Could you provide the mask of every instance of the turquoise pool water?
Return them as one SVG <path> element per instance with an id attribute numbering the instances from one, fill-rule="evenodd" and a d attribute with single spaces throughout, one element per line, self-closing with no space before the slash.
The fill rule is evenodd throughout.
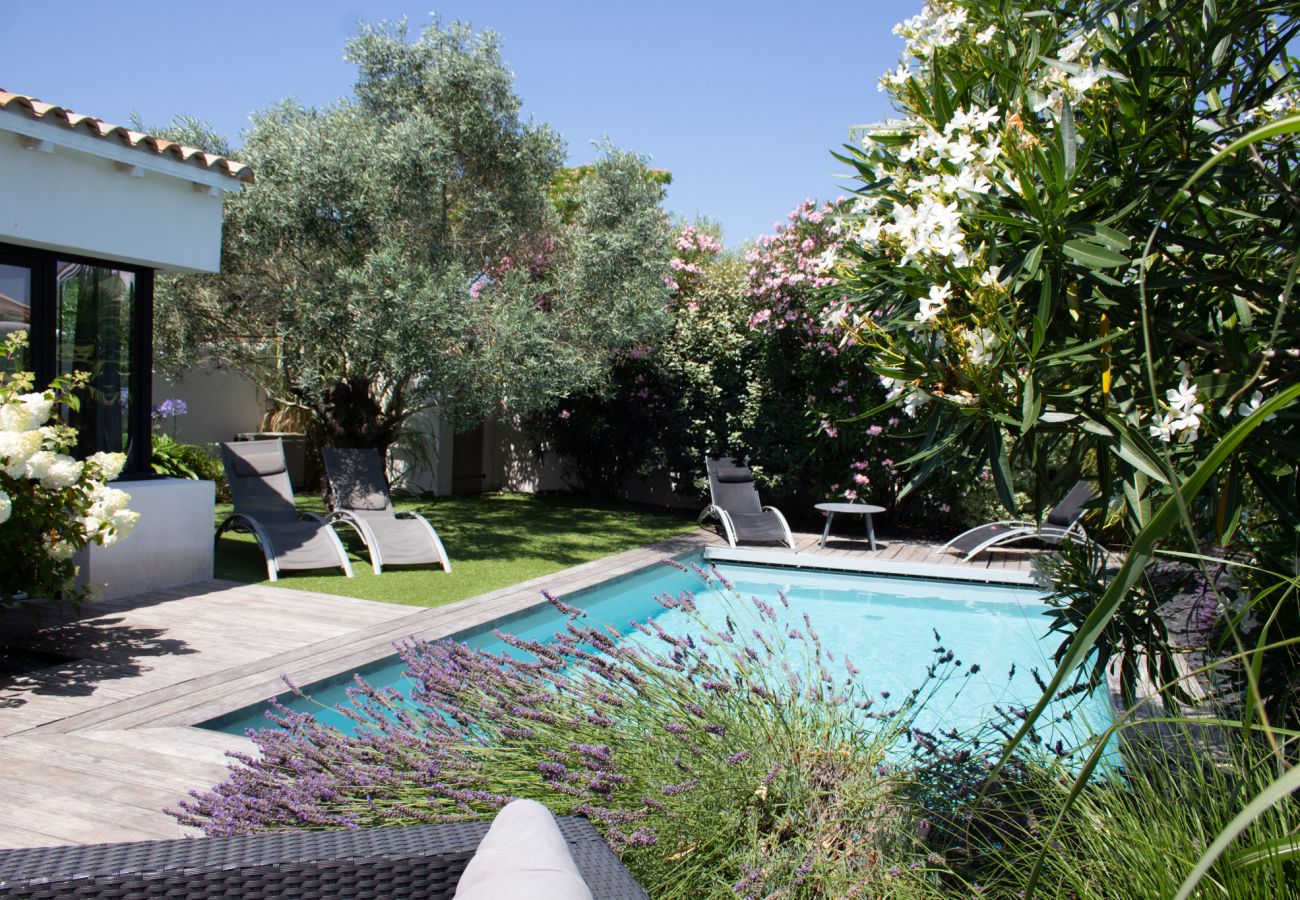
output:
<path id="1" fill-rule="evenodd" d="M 871 693 L 891 695 L 877 704 L 886 709 L 922 683 L 940 645 L 962 663 L 956 675 L 936 689 L 916 724 L 930 731 L 967 730 L 997 715 L 994 707 L 1032 706 L 1041 693 L 1032 673 L 1036 668 L 1045 680 L 1055 668 L 1049 659 L 1057 639 L 1042 640 L 1049 624 L 1040 595 L 1032 590 L 990 585 L 725 563 L 718 563 L 715 568 L 745 597 L 754 595 L 777 607 L 780 592 L 788 598 L 790 623 L 802 629 L 804 612 L 836 661 L 836 677 L 844 673 L 842 660 L 847 656 L 861 673 L 855 677 Z M 696 574 L 660 564 L 563 598 L 587 612 L 586 624 L 613 626 L 630 641 L 649 641 L 629 623 L 652 618 L 669 633 L 686 633 L 694 625 L 684 613 L 662 607 L 655 596 L 693 591 L 704 619 L 721 627 L 728 612 L 734 612 L 720 586 L 708 590 Z M 331 707 L 347 701 L 345 690 L 354 683 L 351 673 L 303 686 L 311 700 L 289 696 L 280 700 L 349 732 L 355 723 Z M 1112 720 L 1105 694 L 1070 702 L 1071 718 L 1042 730 L 1047 741 L 1074 745 L 1092 729 L 1100 730 Z M 563 617 L 547 605 L 498 625 L 501 630 L 529 639 L 548 639 L 561 624 Z M 205 727 L 235 734 L 266 726 L 263 703 L 201 724 Z M 358 671 L 370 684 L 410 687 L 401 662 L 395 655 Z M 454 636 L 471 646 L 497 652 L 508 649 L 486 628 Z M 976 674 L 962 675 L 977 664 Z"/>

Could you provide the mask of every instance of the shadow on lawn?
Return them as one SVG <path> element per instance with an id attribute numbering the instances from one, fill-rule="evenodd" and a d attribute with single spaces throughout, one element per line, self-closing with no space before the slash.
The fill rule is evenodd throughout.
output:
<path id="1" fill-rule="evenodd" d="M 661 540 L 670 534 L 690 531 L 694 529 L 693 513 L 632 504 L 609 503 L 561 495 L 490 494 L 419 501 L 396 500 L 398 510 L 413 510 L 425 516 L 440 535 L 455 568 L 459 564 L 537 560 L 562 568 L 582 563 L 593 558 Z M 225 537 L 217 542 L 217 577 L 244 582 L 265 581 L 267 568 L 252 539 L 242 535 L 237 538 Z M 339 533 L 359 575 L 369 572 L 369 556 L 353 529 L 340 526 Z M 299 496 L 300 509 L 324 512 L 318 497 Z M 290 582 L 296 573 L 285 573 L 281 583 Z"/>

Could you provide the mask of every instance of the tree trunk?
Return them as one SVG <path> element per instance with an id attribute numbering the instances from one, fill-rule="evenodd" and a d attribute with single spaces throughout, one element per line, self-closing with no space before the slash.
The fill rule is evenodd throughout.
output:
<path id="1" fill-rule="evenodd" d="M 401 419 L 396 415 L 384 411 L 381 405 L 370 393 L 370 385 L 365 379 L 354 377 L 337 383 L 324 394 L 318 409 L 318 418 L 323 430 L 326 446 L 353 448 L 378 448 L 384 454 L 396 438 Z"/>

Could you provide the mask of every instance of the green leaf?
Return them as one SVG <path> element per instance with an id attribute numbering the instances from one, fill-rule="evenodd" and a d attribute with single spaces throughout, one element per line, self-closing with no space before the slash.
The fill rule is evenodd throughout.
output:
<path id="1" fill-rule="evenodd" d="M 1079 239 L 1075 239 L 1065 242 L 1063 249 L 1065 253 L 1077 262 L 1089 268 L 1103 269 L 1120 267 L 1129 265 L 1131 261 L 1126 257 L 1102 245 Z"/>
<path id="2" fill-rule="evenodd" d="M 1147 444 L 1125 423 L 1113 417 L 1108 419 L 1115 428 L 1116 443 L 1112 449 L 1123 460 L 1150 477 L 1162 483 L 1168 483 L 1168 478 L 1163 468 Z"/>
<path id="3" fill-rule="evenodd" d="M 1115 229 L 1099 224 L 1088 224 L 1074 229 L 1078 232 L 1089 235 L 1102 245 L 1116 251 L 1129 249 L 1132 245 L 1132 239 L 1127 235 Z"/>
<path id="4" fill-rule="evenodd" d="M 1067 100 L 1063 103 L 1059 124 L 1059 139 L 1061 146 L 1064 165 L 1064 174 L 1066 182 L 1071 181 L 1076 171 L 1077 161 L 1077 133 L 1071 103 Z"/>
<path id="5" fill-rule="evenodd" d="M 1015 512 L 1015 503 L 1008 453 L 1002 435 L 1001 429 L 995 424 L 991 424 L 988 429 L 989 462 L 999 498 L 1008 512 Z"/>
<path id="6" fill-rule="evenodd" d="M 1274 805 L 1288 800 L 1293 792 L 1300 789 L 1300 767 L 1295 767 L 1281 775 L 1256 795 L 1242 810 L 1219 834 L 1202 855 L 1181 886 L 1174 900 L 1186 900 L 1230 844 L 1258 818 Z"/>
<path id="7" fill-rule="evenodd" d="M 1248 868 L 1277 860 L 1283 860 L 1300 855 L 1300 836 L 1276 838 L 1256 844 L 1229 857 L 1228 864 L 1235 868 Z"/>

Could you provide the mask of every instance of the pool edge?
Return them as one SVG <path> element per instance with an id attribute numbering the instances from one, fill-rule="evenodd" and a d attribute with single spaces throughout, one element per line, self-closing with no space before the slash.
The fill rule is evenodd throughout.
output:
<path id="1" fill-rule="evenodd" d="M 722 548 L 709 546 L 703 549 L 704 559 L 747 564 L 778 566 L 937 580 L 972 582 L 1019 587 L 1038 587 L 1031 573 L 1006 570 L 904 562 L 880 559 L 832 557 L 789 551 L 762 549 Z"/>

